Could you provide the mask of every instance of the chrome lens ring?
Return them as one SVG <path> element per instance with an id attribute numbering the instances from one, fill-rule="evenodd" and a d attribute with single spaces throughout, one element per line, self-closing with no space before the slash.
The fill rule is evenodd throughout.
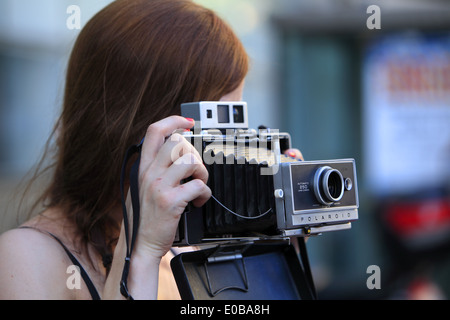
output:
<path id="1" fill-rule="evenodd" d="M 343 196 L 344 192 L 344 180 L 342 175 L 340 171 L 335 169 L 331 169 L 326 171 L 322 180 L 322 187 L 326 198 L 333 202 L 337 202 L 341 200 Z"/>
<path id="2" fill-rule="evenodd" d="M 344 193 L 344 180 L 342 175 L 340 171 L 332 168 L 328 166 L 323 166 L 316 170 L 314 178 L 314 192 L 317 199 L 321 204 L 329 206 L 335 202 L 341 201 Z"/>

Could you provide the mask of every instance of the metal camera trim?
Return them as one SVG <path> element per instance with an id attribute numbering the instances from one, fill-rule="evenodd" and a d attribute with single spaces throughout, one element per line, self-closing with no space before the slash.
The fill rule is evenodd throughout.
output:
<path id="1" fill-rule="evenodd" d="M 344 184 L 344 179 L 340 171 L 336 169 L 334 169 L 329 166 L 324 166 L 317 169 L 314 178 L 314 192 L 316 197 L 318 201 L 324 205 L 330 206 L 332 204 L 341 200 L 344 194 L 345 185 Z M 329 190 L 329 178 L 332 173 L 336 173 L 339 175 L 339 179 L 341 183 L 341 191 L 338 197 L 334 197 Z M 320 186 L 322 187 L 324 194 L 328 201 L 323 198 L 320 190 Z M 322 178 L 322 173 L 324 174 Z"/>

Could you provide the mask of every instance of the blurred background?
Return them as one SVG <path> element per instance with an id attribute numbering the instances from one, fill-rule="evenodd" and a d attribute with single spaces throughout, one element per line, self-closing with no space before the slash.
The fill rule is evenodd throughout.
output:
<path id="1" fill-rule="evenodd" d="M 243 42 L 252 60 L 244 95 L 249 107 L 250 126 L 254 128 L 263 125 L 289 132 L 294 146 L 300 149 L 308 160 L 356 158 L 360 205 L 360 219 L 352 224 L 352 230 L 324 234 L 310 239 L 307 244 L 319 299 L 449 299 L 450 292 L 450 2 L 445 0 L 314 0 L 195 0 L 215 11 L 230 23 Z M 0 0 L 0 233 L 17 225 L 17 185 L 39 159 L 61 106 L 67 60 L 79 30 L 72 28 L 70 5 L 76 5 L 80 9 L 81 27 L 110 0 Z M 380 269 L 380 289 L 369 289 L 366 282 L 372 274 L 367 268 L 374 265 Z M 367 9 L 373 4 L 380 8 L 379 12 Z"/>

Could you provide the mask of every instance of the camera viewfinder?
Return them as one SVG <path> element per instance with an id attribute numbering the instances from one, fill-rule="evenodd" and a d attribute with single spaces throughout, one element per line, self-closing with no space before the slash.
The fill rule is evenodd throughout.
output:
<path id="1" fill-rule="evenodd" d="M 217 107 L 218 119 L 218 123 L 228 123 L 230 122 L 229 115 L 229 110 L 228 105 L 218 105 Z"/>
<path id="2" fill-rule="evenodd" d="M 244 117 L 243 106 L 241 105 L 233 105 L 233 113 L 234 123 L 244 123 Z"/>

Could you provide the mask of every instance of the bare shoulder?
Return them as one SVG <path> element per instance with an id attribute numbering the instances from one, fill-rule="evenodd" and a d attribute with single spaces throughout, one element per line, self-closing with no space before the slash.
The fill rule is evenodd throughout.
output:
<path id="1" fill-rule="evenodd" d="M 13 229 L 0 235 L 0 288 L 0 299 L 58 299 L 71 298 L 71 294 L 66 285 L 67 275 L 66 271 L 68 266 L 67 258 L 61 246 L 53 239 L 49 236 L 43 233 L 33 229 Z"/>

